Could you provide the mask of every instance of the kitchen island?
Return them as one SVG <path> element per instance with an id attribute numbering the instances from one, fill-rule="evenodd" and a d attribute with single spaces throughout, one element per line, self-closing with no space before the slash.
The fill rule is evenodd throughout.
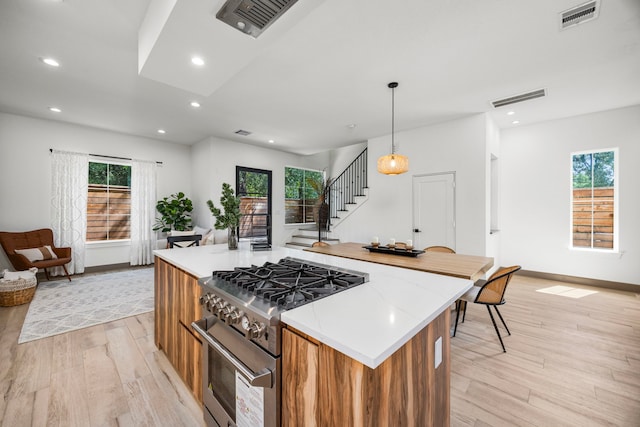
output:
<path id="1" fill-rule="evenodd" d="M 224 270 L 276 261 L 287 256 L 368 273 L 369 282 L 282 313 L 281 320 L 287 326 L 283 332 L 282 425 L 334 425 L 338 422 L 356 425 L 371 425 L 386 419 L 398 425 L 447 425 L 449 418 L 449 345 L 450 305 L 473 285 L 471 280 L 438 275 L 407 269 L 284 248 L 275 248 L 271 251 L 253 252 L 243 245 L 236 251 L 228 251 L 225 244 L 190 248 L 155 251 L 156 260 L 156 342 L 159 348 L 181 360 L 192 361 L 189 367 L 176 367 L 179 373 L 190 376 L 195 396 L 199 396 L 197 380 L 197 337 L 189 329 L 190 322 L 200 318 L 200 311 L 196 309 L 199 294 L 194 285 L 198 278 L 209 276 L 213 270 Z M 177 315 L 171 311 L 177 303 L 180 307 Z"/>

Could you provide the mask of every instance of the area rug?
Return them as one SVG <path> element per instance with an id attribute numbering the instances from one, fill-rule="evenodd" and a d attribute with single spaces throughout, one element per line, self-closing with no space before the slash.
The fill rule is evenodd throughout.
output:
<path id="1" fill-rule="evenodd" d="M 123 271 L 95 274 L 79 277 L 72 277 L 71 283 L 67 280 L 44 281 L 39 283 L 25 319 L 18 343 L 23 343 L 143 313 L 154 310 L 154 295 L 153 268 L 139 268 Z"/>

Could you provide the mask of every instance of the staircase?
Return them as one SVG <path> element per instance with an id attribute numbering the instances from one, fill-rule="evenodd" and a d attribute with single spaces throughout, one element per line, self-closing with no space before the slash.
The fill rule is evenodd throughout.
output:
<path id="1" fill-rule="evenodd" d="M 313 243 L 318 241 L 318 229 L 316 225 L 307 225 L 297 229 L 295 233 L 291 237 L 291 241 L 287 242 L 285 246 L 291 248 L 302 249 L 311 247 Z M 322 231 L 322 241 L 331 244 L 340 243 L 339 239 L 331 237 L 331 232 Z"/>
<path id="2" fill-rule="evenodd" d="M 368 199 L 368 185 L 367 148 L 365 148 L 339 176 L 334 180 L 330 186 L 329 198 L 330 212 L 330 227 L 336 227 Z"/>
<path id="3" fill-rule="evenodd" d="M 367 162 L 367 149 L 365 148 L 338 177 L 332 181 L 327 199 L 329 205 L 330 219 L 327 225 L 327 230 L 322 230 L 322 241 L 331 244 L 339 243 L 339 239 L 335 234 L 335 229 L 345 218 L 351 214 L 368 199 L 367 182 L 368 173 Z M 301 226 L 291 237 L 291 241 L 286 243 L 286 247 L 301 249 L 311 247 L 314 242 L 318 241 L 318 226 L 314 224 Z"/>

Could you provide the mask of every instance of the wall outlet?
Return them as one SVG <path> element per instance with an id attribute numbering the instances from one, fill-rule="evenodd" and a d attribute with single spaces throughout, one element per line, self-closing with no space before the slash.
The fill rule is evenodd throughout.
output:
<path id="1" fill-rule="evenodd" d="M 435 341 L 434 352 L 434 368 L 437 369 L 442 362 L 442 337 L 440 337 Z"/>

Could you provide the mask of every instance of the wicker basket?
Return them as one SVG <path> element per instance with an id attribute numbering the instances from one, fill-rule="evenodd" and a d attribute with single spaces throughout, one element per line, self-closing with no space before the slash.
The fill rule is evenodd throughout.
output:
<path id="1" fill-rule="evenodd" d="M 19 305 L 27 303 L 31 301 L 35 293 L 37 282 L 36 277 L 28 279 L 20 279 L 8 281 L 0 281 L 0 306 L 6 307 Z"/>

